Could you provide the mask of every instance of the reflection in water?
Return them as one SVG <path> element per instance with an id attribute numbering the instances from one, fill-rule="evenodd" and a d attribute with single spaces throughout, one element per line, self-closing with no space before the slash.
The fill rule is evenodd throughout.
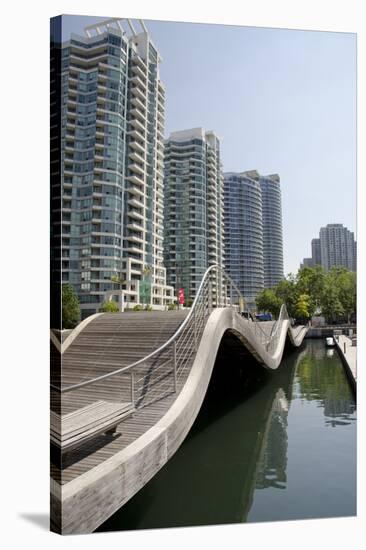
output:
<path id="1" fill-rule="evenodd" d="M 261 455 L 258 460 L 258 469 L 256 477 L 256 487 L 261 489 L 271 487 L 275 487 L 279 489 L 285 488 L 286 484 L 287 448 L 287 418 L 289 407 L 284 391 L 281 387 L 276 393 L 269 416 L 268 427 L 264 436 Z"/>
<path id="2" fill-rule="evenodd" d="M 327 353 L 322 355 L 323 348 L 319 345 L 319 341 L 310 341 L 307 345 L 307 353 L 299 362 L 297 370 L 297 380 L 301 397 L 311 401 L 316 400 L 324 412 L 326 419 L 326 424 L 333 426 L 348 424 L 355 421 L 354 415 L 356 407 L 355 401 L 351 398 L 349 385 L 345 381 L 345 374 L 343 368 L 335 368 L 335 362 L 339 363 L 338 354 L 334 358 Z"/>
<path id="3" fill-rule="evenodd" d="M 288 352 L 278 370 L 271 373 L 260 367 L 248 356 L 244 354 L 234 337 L 229 337 L 221 348 L 205 400 L 195 423 L 185 441 L 170 461 L 140 492 L 98 529 L 98 531 L 278 520 L 351 515 L 355 515 L 356 481 L 356 467 L 355 402 L 338 355 L 329 357 L 322 341 L 307 341 L 302 351 Z"/>

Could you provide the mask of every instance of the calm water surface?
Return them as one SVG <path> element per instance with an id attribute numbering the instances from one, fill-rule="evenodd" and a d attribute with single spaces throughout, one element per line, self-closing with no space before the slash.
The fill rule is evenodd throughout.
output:
<path id="1" fill-rule="evenodd" d="M 223 348 L 217 362 L 206 398 L 195 423 L 183 444 L 166 466 L 134 497 L 97 530 L 99 531 L 283 520 L 356 515 L 356 408 L 354 396 L 336 351 L 326 349 L 323 340 L 308 340 L 299 351 L 287 351 L 280 368 L 273 372 L 266 371 L 251 361 L 231 355 Z"/>

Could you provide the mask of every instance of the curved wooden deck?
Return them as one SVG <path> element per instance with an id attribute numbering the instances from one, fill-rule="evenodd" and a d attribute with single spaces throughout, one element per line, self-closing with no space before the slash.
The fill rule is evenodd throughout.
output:
<path id="1" fill-rule="evenodd" d="M 65 533 L 83 533 L 93 531 L 142 487 L 167 461 L 184 439 L 197 415 L 207 389 L 219 346 L 225 333 L 230 333 L 234 340 L 247 349 L 264 365 L 272 369 L 280 364 L 287 335 L 294 346 L 300 345 L 306 332 L 304 328 L 292 329 L 288 321 L 283 322 L 275 349 L 270 353 L 264 343 L 271 332 L 274 323 L 261 323 L 261 335 L 252 322 L 242 319 L 233 308 L 218 308 L 212 312 L 202 330 L 198 351 L 187 349 L 188 358 L 179 376 L 175 394 L 172 387 L 171 364 L 164 353 L 138 366 L 137 373 L 141 386 L 138 392 L 138 411 L 118 426 L 117 433 L 113 435 L 100 435 L 81 447 L 72 451 L 61 460 L 56 452 L 51 467 L 51 504 L 55 530 Z M 113 371 L 144 357 L 167 341 L 176 331 L 187 315 L 186 311 L 160 312 L 105 314 L 96 317 L 81 332 L 63 354 L 61 378 L 51 372 L 51 382 L 63 388 Z M 100 399 L 127 401 L 129 389 L 127 372 L 63 395 L 51 391 L 51 409 L 65 414 Z"/>

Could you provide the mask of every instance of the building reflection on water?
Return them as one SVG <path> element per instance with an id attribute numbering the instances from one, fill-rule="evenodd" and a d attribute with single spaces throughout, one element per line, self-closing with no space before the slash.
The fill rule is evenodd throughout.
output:
<path id="1" fill-rule="evenodd" d="M 275 396 L 269 416 L 268 425 L 264 436 L 261 453 L 258 462 L 258 468 L 256 478 L 256 488 L 263 488 L 274 487 L 282 490 L 286 485 L 287 449 L 288 445 L 287 430 L 287 419 L 289 408 L 289 404 L 283 389 L 279 388 Z"/>

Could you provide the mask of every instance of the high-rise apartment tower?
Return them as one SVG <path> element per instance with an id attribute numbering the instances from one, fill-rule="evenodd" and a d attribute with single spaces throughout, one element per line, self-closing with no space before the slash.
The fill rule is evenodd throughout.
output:
<path id="1" fill-rule="evenodd" d="M 312 260 L 312 264 L 313 266 L 317 265 L 321 265 L 321 251 L 320 238 L 315 238 L 311 240 Z"/>
<path id="2" fill-rule="evenodd" d="M 83 312 L 83 317 L 98 310 L 108 291 L 118 291 L 120 284 L 110 281 L 117 275 L 122 283 L 125 307 L 140 303 L 162 309 L 174 300 L 173 289 L 167 286 L 163 257 L 163 199 L 164 119 L 165 91 L 159 75 L 160 57 L 143 23 L 141 32 L 136 32 L 132 22 L 128 20 L 129 32 L 124 30 L 121 20 L 111 19 L 85 29 L 86 36 L 71 35 L 70 39 L 62 44 L 61 135 L 62 223 L 62 281 L 71 283 L 77 291 Z"/>
<path id="3" fill-rule="evenodd" d="M 164 258 L 167 271 L 167 281 L 177 289 L 184 288 L 186 303 L 190 303 L 194 299 L 203 275 L 208 266 L 214 264 L 223 265 L 223 180 L 220 156 L 220 141 L 213 131 L 205 131 L 200 127 L 171 133 L 165 145 L 165 235 Z"/>
<path id="4" fill-rule="evenodd" d="M 357 244 L 354 238 L 354 234 L 341 224 L 330 224 L 321 228 L 319 234 L 319 238 L 313 238 L 311 242 L 312 258 L 304 258 L 303 262 L 300 264 L 300 268 L 306 266 L 312 267 L 316 265 L 321 265 L 326 271 L 334 267 L 345 267 L 352 271 L 356 271 L 357 265 Z"/>
<path id="5" fill-rule="evenodd" d="M 262 194 L 259 173 L 255 170 L 239 173 L 224 173 L 224 192 L 225 210 L 224 214 L 225 224 L 225 262 L 226 270 L 238 286 L 250 308 L 255 308 L 255 297 L 264 287 L 263 236 Z"/>
<path id="6" fill-rule="evenodd" d="M 334 266 L 343 266 L 353 271 L 356 271 L 356 245 L 354 237 L 354 233 L 350 231 L 341 224 L 329 224 L 326 226 L 321 228 L 319 232 L 321 253 L 321 262 L 325 270 L 329 270 Z"/>
<path id="7" fill-rule="evenodd" d="M 264 288 L 272 288 L 284 277 L 283 260 L 283 241 L 280 178 L 278 174 L 264 176 L 260 176 L 259 180 L 261 189 L 262 199 L 262 216 L 263 240 Z"/>

